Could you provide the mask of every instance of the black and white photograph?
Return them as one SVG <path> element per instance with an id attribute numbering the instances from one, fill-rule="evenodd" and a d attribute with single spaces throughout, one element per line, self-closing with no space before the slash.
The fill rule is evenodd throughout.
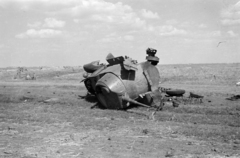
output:
<path id="1" fill-rule="evenodd" d="M 240 0 L 0 0 L 0 158 L 166 158 L 240 158 Z"/>

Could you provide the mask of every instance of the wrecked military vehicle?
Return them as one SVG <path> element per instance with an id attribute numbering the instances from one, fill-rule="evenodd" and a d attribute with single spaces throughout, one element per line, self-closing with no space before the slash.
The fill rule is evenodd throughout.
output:
<path id="1" fill-rule="evenodd" d="M 89 93 L 96 96 L 99 101 L 104 108 L 113 109 L 125 109 L 131 105 L 129 104 L 136 104 L 141 106 L 150 107 L 154 107 L 161 108 L 163 105 L 163 97 L 161 96 L 161 92 L 159 88 L 160 77 L 159 72 L 156 66 L 159 62 L 159 58 L 154 54 L 158 51 L 149 47 L 146 51 L 147 54 L 146 61 L 140 63 L 126 56 L 124 58 L 123 56 L 115 57 L 110 53 L 106 58 L 108 64 L 99 64 L 99 61 L 95 61 L 85 65 L 83 67 L 86 72 L 87 73 L 82 76 L 86 79 L 83 80 L 86 87 Z"/>

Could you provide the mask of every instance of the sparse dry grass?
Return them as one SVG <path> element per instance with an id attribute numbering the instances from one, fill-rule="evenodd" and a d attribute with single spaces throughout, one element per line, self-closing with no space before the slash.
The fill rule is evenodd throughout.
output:
<path id="1" fill-rule="evenodd" d="M 240 63 L 235 63 L 237 64 L 199 64 L 193 65 L 195 64 L 179 65 L 159 65 L 160 76 L 162 76 L 161 82 L 174 83 L 196 84 L 211 85 L 225 85 L 229 86 L 234 85 L 240 80 Z"/>
<path id="2" fill-rule="evenodd" d="M 105 158 L 120 157 L 166 157 L 166 155 L 172 155 L 172 157 L 220 157 L 240 157 L 240 106 L 239 101 L 227 101 L 225 98 L 240 92 L 235 86 L 235 82 L 240 75 L 239 64 L 208 64 L 206 65 L 161 65 L 159 68 L 163 83 L 160 85 L 164 87 L 175 87 L 197 92 L 204 96 L 204 103 L 200 104 L 196 103 L 192 104 L 181 105 L 177 108 L 172 107 L 171 104 L 167 104 L 162 111 L 158 111 L 155 115 L 153 119 L 151 115 L 153 111 L 142 107 L 136 107 L 128 111 L 107 110 L 96 108 L 89 108 L 96 104 L 96 100 L 92 98 L 88 101 L 80 99 L 79 95 L 87 94 L 84 85 L 79 83 L 82 76 L 82 69 L 74 72 L 69 68 L 63 69 L 56 69 L 36 70 L 38 73 L 37 81 L 13 80 L 14 68 L 9 71 L 5 70 L 1 70 L 0 78 L 2 79 L 0 83 L 0 157 L 23 157 L 27 158 L 40 157 L 67 157 L 71 158 L 78 157 L 101 157 Z M 46 99 L 57 98 L 57 99 L 46 103 Z M 212 76 L 215 75 L 216 79 Z"/>

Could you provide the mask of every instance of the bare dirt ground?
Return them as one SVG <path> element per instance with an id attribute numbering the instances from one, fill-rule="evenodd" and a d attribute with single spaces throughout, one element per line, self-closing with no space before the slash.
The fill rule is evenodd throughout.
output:
<path id="1" fill-rule="evenodd" d="M 81 68 L 28 68 L 28 70 L 36 73 L 37 80 L 12 79 L 16 72 L 16 68 L 4 68 L 0 69 L 0 157 L 13 158 L 73 158 L 77 157 L 82 158 L 113 158 L 117 157 L 130 158 L 137 158 L 141 157 L 150 158 L 172 157 L 189 158 L 210 158 L 214 157 L 218 158 L 229 157 L 236 158 L 240 157 L 240 100 L 232 101 L 225 99 L 234 95 L 240 94 L 240 88 L 234 84 L 240 79 L 240 64 L 206 64 L 204 65 L 160 65 L 159 68 L 161 76 L 161 86 L 167 88 L 179 88 L 187 90 L 186 97 L 192 92 L 205 96 L 204 97 L 203 103 L 182 103 L 178 108 L 174 108 L 169 102 L 165 105 L 162 111 L 158 111 L 154 116 L 151 115 L 153 110 L 142 107 L 135 107 L 125 111 L 101 109 L 97 107 L 90 108 L 97 104 L 96 98 L 80 99 L 82 95 L 86 94 L 86 90 L 83 84 L 79 83 L 82 78 L 82 72 Z"/>

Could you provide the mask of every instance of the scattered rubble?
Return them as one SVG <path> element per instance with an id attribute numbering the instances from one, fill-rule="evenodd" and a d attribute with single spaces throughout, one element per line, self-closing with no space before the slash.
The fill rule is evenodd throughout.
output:
<path id="1" fill-rule="evenodd" d="M 36 77 L 34 72 L 28 71 L 28 69 L 23 67 L 18 67 L 15 76 L 14 74 L 14 79 L 19 79 L 32 80 L 36 80 Z"/>
<path id="2" fill-rule="evenodd" d="M 240 99 L 240 95 L 235 95 L 233 96 L 225 99 L 228 100 L 235 101 L 239 99 Z"/>

